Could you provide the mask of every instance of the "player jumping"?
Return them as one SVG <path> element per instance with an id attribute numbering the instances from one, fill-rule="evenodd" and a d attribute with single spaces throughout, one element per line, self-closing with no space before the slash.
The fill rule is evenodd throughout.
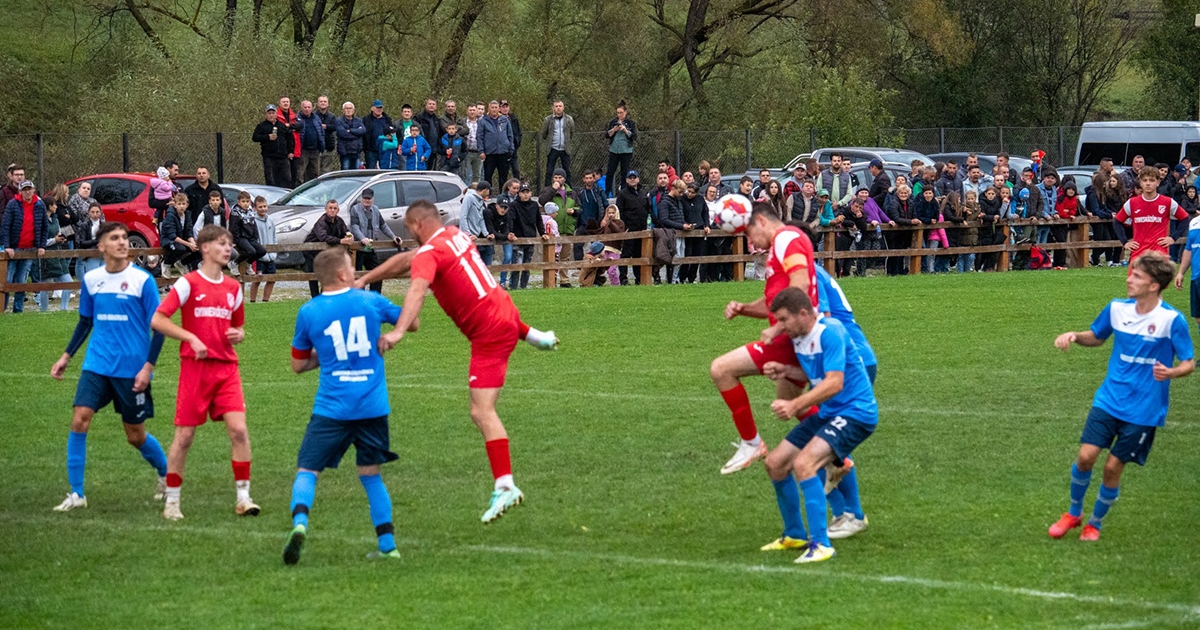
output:
<path id="1" fill-rule="evenodd" d="M 508 436 L 495 407 L 505 380 L 509 357 L 520 339 L 540 349 L 551 350 L 557 348 L 558 340 L 552 331 L 541 332 L 525 324 L 508 294 L 499 287 L 480 257 L 471 237 L 452 226 L 443 226 L 436 207 L 427 201 L 419 201 L 409 206 L 405 218 L 405 226 L 421 245 L 416 251 L 395 256 L 358 280 L 355 285 L 360 287 L 382 278 L 395 276 L 411 269 L 411 284 L 405 298 L 403 311 L 395 329 L 381 336 L 381 347 L 387 349 L 399 342 L 411 323 L 415 321 L 422 307 L 427 289 L 431 289 L 437 301 L 471 343 L 469 378 L 471 418 L 481 432 L 494 478 L 494 489 L 489 506 L 481 520 L 486 524 L 498 519 L 510 508 L 523 502 L 524 495 L 513 482 Z"/>
<path id="2" fill-rule="evenodd" d="M 155 313 L 152 324 L 155 331 L 180 341 L 180 368 L 175 420 L 175 435 L 169 451 L 166 496 L 163 513 L 164 519 L 177 520 L 184 518 L 180 508 L 182 478 L 187 456 L 197 429 L 211 417 L 214 422 L 224 422 L 232 447 L 232 466 L 236 491 L 235 513 L 244 516 L 257 516 L 261 510 L 249 495 L 251 451 L 246 422 L 246 409 L 236 353 L 233 347 L 244 339 L 244 309 L 241 283 L 222 274 L 232 254 L 232 234 L 222 226 L 209 225 L 202 228 L 196 239 L 203 258 L 200 268 L 179 278 Z M 171 317 L 182 308 L 182 327 L 172 322 Z"/>
<path id="3" fill-rule="evenodd" d="M 763 297 L 750 303 L 731 301 L 725 308 L 725 319 L 740 316 L 768 319 L 770 326 L 762 332 L 760 340 L 734 349 L 714 360 L 710 368 L 711 378 L 731 412 L 733 420 L 741 439 L 733 456 L 719 471 L 723 474 L 730 474 L 746 468 L 766 455 L 767 449 L 758 432 L 748 395 L 740 379 L 745 376 L 763 373 L 763 366 L 771 361 L 794 366 L 798 364 L 791 340 L 781 329 L 767 307 L 778 293 L 788 287 L 795 287 L 805 292 L 815 304 L 818 300 L 812 242 L 799 228 L 785 226 L 768 204 L 755 203 L 746 235 L 757 248 L 769 250 Z M 802 390 L 805 382 L 801 375 L 796 382 L 782 380 L 777 383 L 778 397 L 792 399 Z"/>
<path id="4" fill-rule="evenodd" d="M 1049 536 L 1057 539 L 1081 524 L 1083 502 L 1091 479 L 1093 469 L 1102 449 L 1109 450 L 1092 516 L 1081 532 L 1080 540 L 1098 541 L 1103 520 L 1119 494 L 1119 483 L 1125 465 L 1131 461 L 1144 466 L 1155 436 L 1156 428 L 1164 425 L 1168 410 L 1170 380 L 1190 375 L 1195 369 L 1193 346 L 1185 316 L 1161 300 L 1161 293 L 1171 282 L 1175 273 L 1174 265 L 1160 252 L 1147 252 L 1133 259 L 1126 281 L 1128 299 L 1115 299 L 1104 308 L 1087 331 L 1061 333 L 1053 344 L 1066 352 L 1072 343 L 1088 347 L 1100 347 L 1109 336 L 1115 337 L 1106 377 L 1096 392 L 1081 437 L 1079 455 L 1071 470 L 1069 511 L 1048 529 Z"/>
<path id="5" fill-rule="evenodd" d="M 88 506 L 84 486 L 87 433 L 95 413 L 111 403 L 122 418 L 127 440 L 158 473 L 158 484 L 154 499 L 161 500 L 165 491 L 167 459 L 158 441 L 145 430 L 144 422 L 153 416 L 151 379 L 164 339 L 160 334 L 150 332 L 150 321 L 159 303 L 157 286 L 152 276 L 128 261 L 128 229 L 122 222 L 106 222 L 97 231 L 97 246 L 106 264 L 83 275 L 80 292 L 79 321 L 65 352 L 52 366 L 51 375 L 61 381 L 71 359 L 91 333 L 91 340 L 84 359 L 74 401 L 74 409 L 67 446 L 67 475 L 71 490 L 64 501 L 53 509 L 63 512 Z"/>
<path id="6" fill-rule="evenodd" d="M 336 468 L 351 443 L 355 446 L 358 476 L 366 492 L 379 548 L 366 556 L 372 559 L 400 558 L 395 546 L 391 499 L 380 475 L 380 466 L 399 457 L 390 451 L 388 419 L 390 407 L 382 354 L 386 349 L 380 338 L 382 323 L 395 324 L 402 313 L 398 307 L 378 293 L 353 289 L 354 269 L 346 250 L 339 247 L 321 251 L 314 260 L 314 271 L 322 286 L 322 293 L 302 307 L 297 316 L 291 364 L 297 374 L 320 367 L 320 377 L 312 414 L 299 450 L 298 469 L 293 485 L 291 504 L 294 525 L 283 554 L 285 564 L 296 565 L 306 538 L 318 474 L 326 468 Z M 411 320 L 411 331 L 418 327 L 417 319 Z"/>
<path id="7" fill-rule="evenodd" d="M 789 287 L 778 293 L 769 307 L 778 321 L 779 328 L 792 338 L 800 367 L 771 361 L 764 366 L 764 374 L 776 381 L 806 374 L 813 385 L 812 389 L 792 399 L 777 399 L 771 404 L 776 416 L 785 420 L 814 405 L 821 405 L 818 412 L 802 420 L 766 458 L 766 468 L 774 487 L 784 526 L 783 535 L 761 548 L 765 550 L 805 549 L 796 563 L 820 562 L 835 556 L 827 528 L 827 505 L 824 484 L 818 474 L 827 464 L 840 465 L 856 447 L 873 433 L 878 421 L 878 409 L 868 374 L 854 343 L 841 322 L 818 314 L 810 298 L 800 289 Z M 811 538 L 805 531 L 800 511 L 800 492 L 802 492 Z"/>

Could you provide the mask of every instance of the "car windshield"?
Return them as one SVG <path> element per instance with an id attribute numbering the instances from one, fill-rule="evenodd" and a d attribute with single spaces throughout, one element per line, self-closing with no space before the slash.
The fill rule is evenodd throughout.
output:
<path id="1" fill-rule="evenodd" d="M 336 199 L 340 205 L 345 205 L 355 191 L 370 179 L 369 177 L 352 176 L 313 180 L 307 182 L 284 196 L 277 201 L 276 205 L 309 206 L 322 207 L 329 199 Z"/>
<path id="2" fill-rule="evenodd" d="M 883 154 L 884 158 L 888 161 L 909 164 L 914 160 L 920 159 L 928 165 L 932 166 L 933 162 L 925 155 L 919 152 L 902 150 L 896 151 L 889 151 Z"/>

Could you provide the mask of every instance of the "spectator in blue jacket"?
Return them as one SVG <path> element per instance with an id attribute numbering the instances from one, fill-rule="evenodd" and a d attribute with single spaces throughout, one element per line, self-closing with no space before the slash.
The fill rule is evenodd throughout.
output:
<path id="1" fill-rule="evenodd" d="M 409 135 L 403 141 L 400 147 L 400 155 L 403 160 L 403 170 L 412 171 L 422 171 L 427 170 L 428 160 L 431 154 L 431 147 L 422 134 L 422 128 L 416 124 L 409 126 Z"/>
<path id="2" fill-rule="evenodd" d="M 354 116 L 356 106 L 351 102 L 345 102 L 342 107 L 344 116 L 335 120 L 334 125 L 337 138 L 337 148 L 341 170 L 348 170 L 357 168 L 359 156 L 363 149 L 363 139 L 366 134 L 366 129 L 361 120 Z"/>
<path id="3" fill-rule="evenodd" d="M 6 204 L 0 220 L 0 247 L 11 257 L 18 251 L 36 251 L 39 257 L 44 254 L 48 224 L 47 211 L 44 202 L 35 195 L 35 184 L 31 181 L 25 180 L 18 183 L 18 195 Z M 33 271 L 36 260 L 32 259 L 10 260 L 6 279 L 7 283 L 24 283 Z M 23 312 L 25 292 L 14 292 L 13 314 Z M 4 309 L 7 309 L 8 294 L 4 294 Z"/>
<path id="4" fill-rule="evenodd" d="M 301 161 L 298 173 L 297 184 L 319 177 L 321 155 L 326 151 L 325 134 L 323 127 L 323 118 L 314 111 L 312 101 L 305 100 L 301 102 L 300 112 L 297 118 L 299 129 L 301 156 Z"/>
<path id="5" fill-rule="evenodd" d="M 463 158 L 462 154 L 465 147 L 465 141 L 458 133 L 458 126 L 456 122 L 449 122 L 446 126 L 446 133 L 441 136 L 439 143 L 439 153 L 437 162 L 442 170 L 454 173 L 460 173 Z"/>
<path id="6" fill-rule="evenodd" d="M 499 102 L 493 100 L 488 105 L 488 114 L 478 121 L 478 146 L 484 169 L 483 179 L 491 183 L 493 174 L 499 171 L 499 181 L 507 180 L 511 163 L 511 156 L 515 146 L 512 125 L 508 117 L 501 114 Z"/>
<path id="7" fill-rule="evenodd" d="M 400 140 L 396 129 L 392 127 L 387 127 L 382 135 L 375 140 L 375 150 L 379 157 L 379 168 L 384 169 L 400 169 L 402 165 L 400 154 Z"/>

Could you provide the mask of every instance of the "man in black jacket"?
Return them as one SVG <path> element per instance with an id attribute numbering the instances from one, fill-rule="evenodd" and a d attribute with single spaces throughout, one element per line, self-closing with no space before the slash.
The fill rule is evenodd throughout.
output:
<path id="1" fill-rule="evenodd" d="M 384 134 L 386 129 L 393 126 L 393 121 L 384 111 L 384 106 L 382 100 L 376 99 L 372 104 L 370 111 L 362 120 L 366 132 L 363 138 L 363 147 L 366 169 L 379 169 L 379 154 L 377 144 L 377 139 Z"/>
<path id="2" fill-rule="evenodd" d="M 694 229 L 702 229 L 706 237 L 710 232 L 708 210 L 708 206 L 703 197 L 698 194 L 698 186 L 694 183 L 686 185 L 686 191 L 683 199 L 684 223 L 692 225 Z M 705 239 L 697 238 L 685 238 L 684 243 L 684 257 L 704 256 L 705 246 Z M 679 283 L 693 283 L 697 280 L 698 264 L 685 264 L 680 267 Z"/>
<path id="3" fill-rule="evenodd" d="M 631 169 L 626 175 L 625 184 L 617 193 L 616 202 L 620 215 L 630 233 L 648 229 L 648 221 L 650 214 L 647 196 L 639 189 L 640 179 L 639 173 Z M 621 241 L 621 258 L 637 258 L 641 256 L 641 240 L 637 239 Z M 628 285 L 628 266 L 620 266 L 618 270 L 621 285 Z M 641 278 L 640 266 L 633 269 L 635 284 L 640 284 Z"/>
<path id="4" fill-rule="evenodd" d="M 317 100 L 315 113 L 325 134 L 324 149 L 320 157 L 318 175 L 338 170 L 339 164 L 337 150 L 337 132 L 335 126 L 336 115 L 329 110 L 329 99 L 327 95 L 320 95 Z"/>
<path id="5" fill-rule="evenodd" d="M 194 224 L 198 215 L 209 203 L 210 193 L 216 191 L 222 195 L 221 205 L 224 210 L 227 206 L 222 189 L 215 182 L 211 181 L 209 170 L 204 165 L 196 168 L 196 180 L 182 191 L 188 196 L 188 211 L 185 223 L 189 228 Z"/>
<path id="6" fill-rule="evenodd" d="M 291 175 L 290 166 L 288 157 L 293 149 L 293 134 L 285 131 L 277 120 L 277 108 L 273 103 L 266 107 L 265 117 L 255 128 L 252 137 L 253 141 L 260 144 L 263 163 L 265 184 L 271 186 L 290 187 Z"/>
<path id="7" fill-rule="evenodd" d="M 883 167 L 882 161 L 878 159 L 872 159 L 868 165 L 868 169 L 874 179 L 869 189 L 868 196 L 876 202 L 880 209 L 884 208 L 886 199 L 892 184 L 890 177 Z"/>
<path id="8" fill-rule="evenodd" d="M 517 200 L 513 202 L 510 211 L 513 217 L 513 233 L 518 238 L 533 238 L 540 237 L 544 240 L 548 240 L 541 214 L 540 205 L 532 197 L 532 192 L 528 184 L 522 184 L 519 191 Z M 513 264 L 531 263 L 534 252 L 534 245 L 513 245 Z M 512 272 L 509 277 L 509 289 L 527 288 L 529 276 L 529 270 L 518 272 Z"/>
<path id="9" fill-rule="evenodd" d="M 426 165 L 428 170 L 439 170 L 445 159 L 445 153 L 439 150 L 441 137 L 445 132 L 442 126 L 437 110 L 437 101 L 431 98 L 426 98 L 423 111 L 414 117 L 414 121 L 420 126 L 422 133 L 432 150 Z"/>
<path id="10" fill-rule="evenodd" d="M 510 165 L 512 177 L 520 179 L 522 176 L 518 164 L 518 154 L 522 139 L 522 131 L 518 120 L 516 116 L 510 112 L 510 103 L 506 100 L 500 100 L 500 107 L 501 115 L 508 116 L 512 126 L 513 144 L 513 149 L 510 155 Z"/>
<path id="11" fill-rule="evenodd" d="M 339 216 L 339 205 L 335 199 L 330 199 L 325 204 L 324 213 L 314 224 L 311 230 L 303 241 L 307 243 L 323 242 L 332 247 L 340 245 L 346 247 L 351 246 L 354 242 L 354 238 L 346 224 Z M 303 254 L 305 258 L 304 272 L 311 273 L 313 269 L 313 263 L 318 251 L 305 251 Z M 317 280 L 310 280 L 309 284 L 311 297 L 316 297 L 321 292 Z"/>

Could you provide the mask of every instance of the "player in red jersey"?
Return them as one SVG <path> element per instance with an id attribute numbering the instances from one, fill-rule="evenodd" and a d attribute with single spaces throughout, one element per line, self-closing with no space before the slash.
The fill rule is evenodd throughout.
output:
<path id="1" fill-rule="evenodd" d="M 436 207 L 425 200 L 409 205 L 404 224 L 421 245 L 416 251 L 395 256 L 358 280 L 357 287 L 411 270 L 411 282 L 397 327 L 379 339 L 381 351 L 389 349 L 399 342 L 421 310 L 427 289 L 431 289 L 438 303 L 471 343 L 469 377 L 471 417 L 482 434 L 495 482 L 490 504 L 481 520 L 486 524 L 496 520 L 510 508 L 521 503 L 525 497 L 513 482 L 507 433 L 496 411 L 496 402 L 504 384 L 509 357 L 520 339 L 540 349 L 553 350 L 559 342 L 552 331 L 541 332 L 524 324 L 508 293 L 500 288 L 482 261 L 471 237 L 452 226 L 443 226 Z"/>
<path id="2" fill-rule="evenodd" d="M 182 342 L 180 348 L 181 362 L 175 420 L 175 435 L 168 453 L 167 489 L 163 516 L 171 520 L 181 520 L 180 494 L 186 458 L 197 428 L 209 418 L 224 422 L 232 445 L 232 465 L 237 495 L 235 513 L 244 516 L 258 516 L 260 508 L 249 495 L 251 451 L 246 423 L 246 410 L 238 365 L 238 357 L 232 346 L 244 340 L 243 291 L 239 282 L 222 274 L 232 253 L 232 237 L 229 231 L 219 226 L 210 225 L 202 228 L 196 239 L 203 258 L 200 268 L 179 278 L 157 310 L 151 324 L 154 330 Z M 182 310 L 182 326 L 177 325 L 170 319 L 177 310 Z"/>
<path id="3" fill-rule="evenodd" d="M 763 373 L 763 368 L 769 361 L 799 367 L 791 338 L 779 328 L 768 307 L 777 293 L 790 286 L 800 288 L 808 294 L 814 304 L 818 303 L 813 247 L 810 238 L 798 228 L 784 225 L 768 204 L 755 203 L 746 235 L 755 246 L 761 249 L 769 248 L 764 296 L 750 303 L 731 301 L 725 308 L 725 319 L 743 316 L 769 320 L 770 326 L 762 332 L 760 340 L 732 350 L 714 360 L 709 371 L 714 383 L 729 408 L 741 439 L 733 456 L 721 469 L 721 474 L 730 474 L 746 468 L 766 455 L 767 447 L 759 435 L 747 393 L 740 379 L 745 376 Z M 781 379 L 777 384 L 778 398 L 789 400 L 799 395 L 805 384 Z"/>
<path id="4" fill-rule="evenodd" d="M 1147 165 L 1139 171 L 1139 183 L 1141 187 L 1141 194 L 1130 198 L 1113 218 L 1119 222 L 1132 228 L 1132 232 L 1124 247 L 1130 254 L 1130 261 L 1149 251 L 1157 251 L 1165 256 L 1169 255 L 1169 248 L 1174 242 L 1169 233 L 1170 220 L 1188 220 L 1188 214 L 1175 200 L 1158 193 L 1157 188 L 1161 179 L 1158 169 Z"/>

